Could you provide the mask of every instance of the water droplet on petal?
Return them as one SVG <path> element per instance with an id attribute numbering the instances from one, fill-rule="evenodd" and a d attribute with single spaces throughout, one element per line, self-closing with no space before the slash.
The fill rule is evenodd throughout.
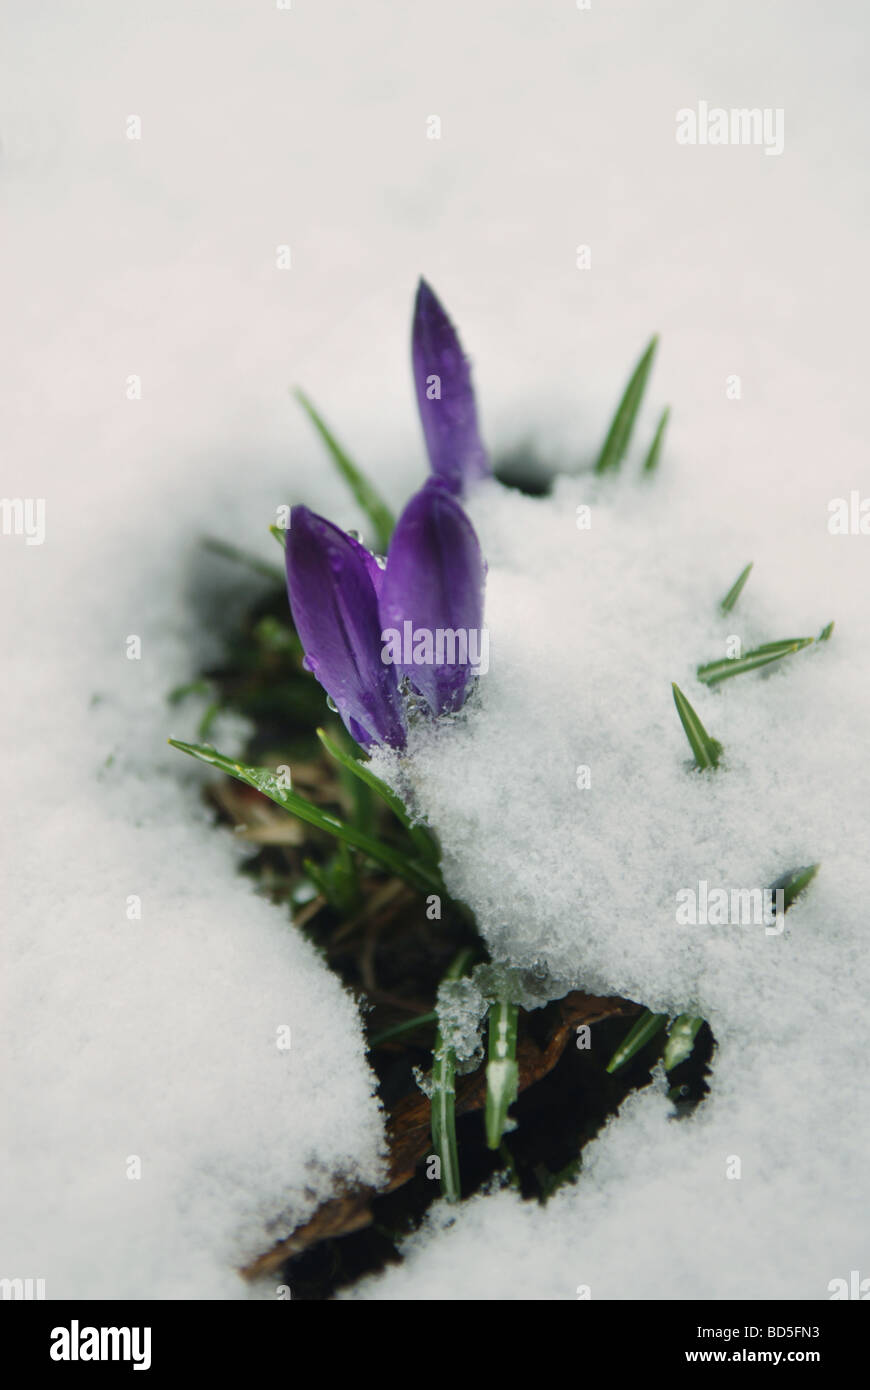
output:
<path id="1" fill-rule="evenodd" d="M 333 700 L 331 696 L 327 695 L 326 702 L 328 708 L 334 713 L 339 713 L 338 707 L 334 700 Z"/>
<path id="2" fill-rule="evenodd" d="M 310 672 L 313 672 L 314 666 L 311 659 L 307 655 L 303 655 L 301 662 L 302 668 Z"/>
<path id="3" fill-rule="evenodd" d="M 360 543 L 362 539 L 361 534 L 358 530 L 354 529 L 349 529 L 346 534 L 352 539 Z"/>
<path id="4" fill-rule="evenodd" d="M 375 555 L 375 561 L 379 569 L 385 570 L 387 566 L 387 557 L 382 555 Z"/>

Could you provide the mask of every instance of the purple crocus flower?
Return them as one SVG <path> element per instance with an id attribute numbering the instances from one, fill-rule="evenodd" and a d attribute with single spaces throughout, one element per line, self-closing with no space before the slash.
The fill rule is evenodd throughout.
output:
<path id="1" fill-rule="evenodd" d="M 421 277 L 416 296 L 412 335 L 412 363 L 418 405 L 432 472 L 456 495 L 462 495 L 466 485 L 492 473 L 488 457 L 479 435 L 476 407 L 469 366 L 456 333 L 443 307 L 428 284 Z"/>
<path id="2" fill-rule="evenodd" d="M 402 749 L 406 741 L 406 728 L 395 668 L 382 662 L 377 590 L 382 575 L 373 557 L 349 535 L 302 505 L 293 507 L 286 542 L 286 570 L 289 601 L 296 628 L 306 654 L 306 664 L 330 696 L 351 735 L 365 749 L 379 743 Z"/>
<path id="3" fill-rule="evenodd" d="M 431 479 L 406 505 L 397 523 L 390 547 L 379 603 L 384 659 L 394 662 L 401 675 L 406 676 L 436 715 L 460 709 L 476 673 L 488 669 L 488 635 L 482 627 L 485 567 L 476 533 L 463 508 L 440 479 Z"/>

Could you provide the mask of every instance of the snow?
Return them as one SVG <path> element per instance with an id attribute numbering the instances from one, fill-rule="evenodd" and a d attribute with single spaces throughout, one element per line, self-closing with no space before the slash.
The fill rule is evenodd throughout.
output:
<path id="1" fill-rule="evenodd" d="M 166 707 L 165 693 L 202 667 L 252 593 L 240 570 L 200 554 L 196 537 L 209 532 L 274 558 L 266 527 L 279 505 L 303 500 L 345 525 L 360 525 L 286 388 L 300 382 L 395 506 L 424 476 L 408 359 L 409 307 L 421 271 L 444 300 L 472 356 L 485 438 L 499 452 L 527 441 L 567 474 L 592 460 L 631 361 L 656 329 L 662 342 L 630 474 L 665 402 L 674 409 L 658 477 L 650 486 L 566 476 L 545 502 L 483 488 L 471 506 L 487 555 L 491 666 L 468 718 L 416 749 L 417 797 L 446 841 L 448 882 L 478 909 L 487 939 L 514 962 L 665 1008 L 703 1009 L 718 1039 L 711 1094 L 689 1122 L 674 1124 L 660 1088 L 635 1096 L 586 1153 L 582 1179 L 542 1209 L 502 1191 L 433 1218 L 398 1265 L 354 1291 L 359 1298 L 644 1296 L 826 1297 L 829 1280 L 867 1267 L 867 1107 L 860 1047 L 866 992 L 868 537 L 828 534 L 828 502 L 870 489 L 866 460 L 866 324 L 863 5 L 645 5 L 446 1 L 434 13 L 375 0 L 365 6 L 125 5 L 94 0 L 82 6 L 17 5 L 4 10 L 2 99 L 4 496 L 46 499 L 45 544 L 3 534 L 6 878 L 13 884 L 5 937 L 3 1042 L 13 1124 L 0 1274 L 46 1278 L 48 1294 L 234 1297 L 246 1292 L 234 1269 L 331 1192 L 337 1175 L 375 1177 L 382 1135 L 355 1007 L 318 957 L 236 874 L 239 846 L 212 830 L 198 794 L 203 775 L 164 742 L 193 735 L 194 709 Z M 818 860 L 823 868 L 779 937 L 751 927 L 677 927 L 673 895 L 700 882 L 762 888 L 787 868 Z M 699 102 L 784 109 L 785 151 L 677 146 L 674 114 Z M 751 643 L 817 631 L 836 618 L 832 641 L 708 693 L 692 677 L 732 633 Z M 695 777 L 671 698 L 675 679 L 727 752 L 721 775 Z M 720 620 L 714 606 L 750 558 L 756 564 L 734 614 Z M 430 114 L 442 116 L 442 141 L 425 138 Z M 577 245 L 591 246 L 592 270 L 577 269 Z M 292 269 L 277 269 L 276 248 L 291 245 Z M 142 920 L 126 918 L 129 895 L 142 897 Z M 126 659 L 129 635 L 142 637 L 142 659 Z M 579 504 L 591 506 L 592 529 L 577 530 Z M 141 116 L 142 140 L 126 138 L 129 115 Z M 737 373 L 743 397 L 727 399 L 725 378 Z M 228 753 L 239 730 L 213 731 Z"/>
<path id="2" fill-rule="evenodd" d="M 660 1087 L 634 1098 L 588 1151 L 580 1183 L 542 1211 L 505 1193 L 483 1199 L 408 1247 L 408 1261 L 360 1290 L 371 1297 L 574 1298 L 577 1285 L 589 1285 L 593 1297 L 825 1297 L 829 1281 L 866 1262 L 866 1157 L 870 1112 L 856 1040 L 870 985 L 863 903 L 868 889 L 865 703 L 870 664 L 864 608 L 867 570 L 860 539 L 828 536 L 826 511 L 814 518 L 823 538 L 818 569 L 806 566 L 813 531 L 728 535 L 728 525 L 697 526 L 698 493 L 661 479 L 641 487 L 560 480 L 551 500 L 527 499 L 488 485 L 471 506 L 489 560 L 487 621 L 492 635 L 492 665 L 468 714 L 447 728 L 417 732 L 410 750 L 417 797 L 443 840 L 447 886 L 471 906 L 495 955 L 593 993 L 623 993 L 658 1012 L 702 1014 L 718 1039 L 710 1096 L 689 1122 L 671 1124 L 672 1106 Z M 840 586 L 825 573 L 824 601 L 838 613 L 834 638 L 784 661 L 767 675 L 742 675 L 711 691 L 694 681 L 694 663 L 722 652 L 725 633 L 741 633 L 745 647 L 778 633 L 818 632 L 829 616 L 818 597 L 825 552 L 844 540 L 855 567 Z M 816 862 L 821 872 L 778 931 L 753 923 L 680 925 L 677 894 L 708 885 L 763 889 L 788 869 Z M 726 750 L 720 771 L 697 774 L 670 696 L 674 676 Z M 717 616 L 716 605 L 741 567 L 746 544 L 760 558 L 734 613 Z M 575 500 L 592 503 L 592 529 L 576 531 Z M 776 573 L 792 580 L 775 601 L 763 591 Z M 582 764 L 590 769 L 592 786 L 578 788 L 574 771 Z"/>
<path id="3" fill-rule="evenodd" d="M 452 890 L 472 906 L 490 943 L 517 966 L 546 968 L 566 984 L 642 996 L 661 1011 L 687 1005 L 717 1010 L 722 987 L 730 1008 L 754 1017 L 754 1004 L 734 998 L 736 981 L 755 971 L 780 973 L 798 932 L 791 917 L 783 945 L 762 926 L 692 928 L 676 924 L 676 891 L 706 884 L 764 889 L 787 870 L 822 859 L 825 870 L 812 891 L 839 914 L 860 884 L 863 867 L 853 845 L 857 816 L 863 821 L 864 771 L 847 734 L 860 727 L 866 652 L 860 637 L 862 590 L 839 594 L 836 636 L 767 669 L 706 688 L 693 676 L 697 662 L 725 654 L 725 635 L 740 635 L 745 650 L 778 634 L 818 633 L 830 615 L 812 592 L 773 604 L 764 600 L 772 547 L 757 535 L 754 552 L 761 555 L 737 609 L 723 618 L 715 605 L 740 568 L 747 532 L 729 543 L 719 522 L 711 533 L 697 524 L 697 497 L 659 482 L 613 488 L 563 479 L 550 500 L 529 499 L 492 485 L 478 491 L 471 508 L 489 559 L 487 622 L 492 632 L 492 670 L 480 680 L 476 705 L 461 722 L 416 734 L 411 754 L 417 797 L 439 830 Z M 671 679 L 687 692 L 703 722 L 726 748 L 721 774 L 686 775 L 692 757 L 672 701 Z M 594 495 L 591 530 L 576 530 L 575 499 Z M 798 538 L 782 538 L 783 562 L 807 553 Z M 576 785 L 579 767 L 589 768 L 590 787 Z M 718 959 L 713 980 L 706 980 L 711 952 Z"/>
<path id="4" fill-rule="evenodd" d="M 16 903 L 6 926 L 5 1088 L 12 1156 L 4 1168 L 3 1274 L 45 1278 L 48 1296 L 239 1297 L 246 1291 L 234 1268 L 265 1250 L 332 1191 L 338 1176 L 377 1178 L 382 1128 L 355 1004 L 314 950 L 281 912 L 256 896 L 237 872 L 242 850 L 200 802 L 202 777 L 165 743 L 167 733 L 192 736 L 196 711 L 166 704 L 168 689 L 190 675 L 196 614 L 184 600 L 185 517 L 173 524 L 155 583 L 156 547 L 126 573 L 128 537 L 66 531 L 50 517 L 45 546 L 5 557 L 22 584 L 15 621 L 15 734 L 4 760 L 10 793 L 3 852 Z M 125 639 L 131 630 L 142 637 L 142 659 L 127 660 Z M 231 748 L 239 731 L 227 721 L 213 735 Z"/>

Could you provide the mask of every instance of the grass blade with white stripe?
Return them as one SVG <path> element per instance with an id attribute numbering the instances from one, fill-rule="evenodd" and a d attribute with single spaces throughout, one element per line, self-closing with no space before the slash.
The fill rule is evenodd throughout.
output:
<path id="1" fill-rule="evenodd" d="M 612 1056 L 605 1070 L 611 1074 L 631 1060 L 660 1030 L 667 1020 L 667 1014 L 654 1014 L 648 1009 L 641 1015 Z"/>
<path id="2" fill-rule="evenodd" d="M 491 1005 L 489 1012 L 488 1057 L 486 1072 L 487 1089 L 485 1118 L 488 1149 L 497 1150 L 507 1129 L 508 1110 L 517 1098 L 518 1088 L 517 1038 L 518 1022 L 518 1005 L 502 1000 Z"/>
<path id="3" fill-rule="evenodd" d="M 433 1145 L 440 1164 L 440 1180 L 442 1196 L 451 1203 L 461 1199 L 461 1186 L 455 1124 L 455 1077 L 456 1059 L 454 1050 L 447 1045 L 439 1025 L 433 1050 L 432 1089 L 430 1101 L 430 1122 Z M 445 981 L 460 980 L 474 953 L 466 948 L 458 953 L 445 976 Z"/>
<path id="4" fill-rule="evenodd" d="M 663 1054 L 663 1062 L 666 1070 L 671 1071 L 690 1056 L 693 1050 L 696 1036 L 704 1021 L 702 1017 L 683 1014 L 676 1018 L 670 1026 Z"/>
<path id="5" fill-rule="evenodd" d="M 704 770 L 718 767 L 723 750 L 722 745 L 708 734 L 695 711 L 680 689 L 673 683 L 673 695 L 676 708 L 699 769 Z"/>
<path id="6" fill-rule="evenodd" d="M 782 659 L 787 656 L 814 644 L 817 639 L 811 638 L 786 639 L 756 648 L 739 657 L 722 659 L 699 666 L 696 673 L 698 680 L 709 686 L 743 673 L 758 669 Z"/>

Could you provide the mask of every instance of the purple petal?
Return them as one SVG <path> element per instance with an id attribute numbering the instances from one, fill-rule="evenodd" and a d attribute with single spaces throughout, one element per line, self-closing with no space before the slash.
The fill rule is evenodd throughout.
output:
<path id="1" fill-rule="evenodd" d="M 379 608 L 383 642 L 390 631 L 399 635 L 396 664 L 401 675 L 406 675 L 436 714 L 460 709 L 475 674 L 475 659 L 486 670 L 482 657 L 488 658 L 488 639 L 482 629 L 485 568 L 475 530 L 458 501 L 440 480 L 432 479 L 410 500 L 397 523 L 390 548 Z"/>
<path id="2" fill-rule="evenodd" d="M 286 545 L 286 568 L 289 603 L 309 668 L 337 706 L 343 720 L 355 739 L 367 748 L 374 743 L 403 747 L 406 739 L 401 700 L 395 671 L 381 661 L 380 625 L 377 596 L 369 563 L 373 559 L 360 545 L 340 529 L 303 506 L 293 507 Z"/>
<path id="3" fill-rule="evenodd" d="M 492 473 L 488 457 L 479 435 L 475 400 L 469 365 L 455 331 L 441 304 L 427 283 L 421 278 L 417 291 L 412 334 L 412 361 L 417 400 L 432 471 L 457 495 L 461 495 L 466 485 Z"/>
<path id="4" fill-rule="evenodd" d="M 343 533 L 358 552 L 366 568 L 376 593 L 379 594 L 382 586 L 385 570 L 378 563 L 374 554 L 348 533 Z"/>

